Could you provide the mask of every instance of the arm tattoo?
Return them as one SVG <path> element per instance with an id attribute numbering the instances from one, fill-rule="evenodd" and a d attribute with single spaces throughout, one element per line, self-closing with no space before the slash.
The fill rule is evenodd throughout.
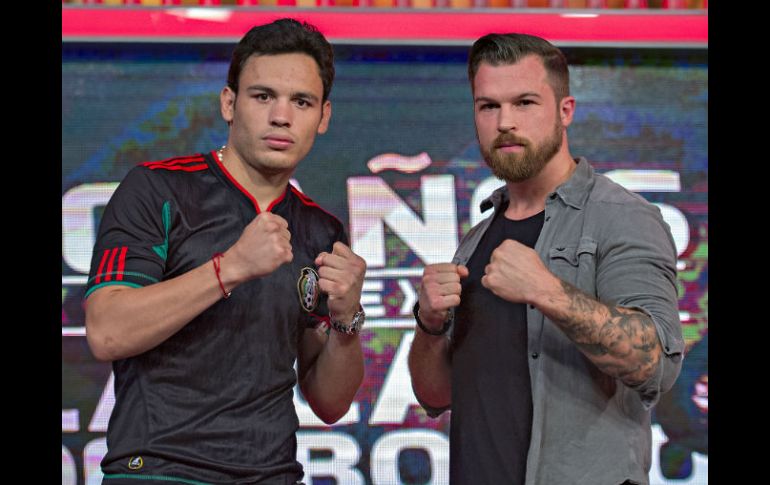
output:
<path id="1" fill-rule="evenodd" d="M 568 303 L 554 314 L 553 319 L 571 340 L 604 372 L 617 378 L 630 385 L 641 384 L 652 375 L 660 360 L 660 347 L 654 324 L 649 316 L 635 309 L 604 305 L 567 282 L 561 281 L 562 287 Z"/>

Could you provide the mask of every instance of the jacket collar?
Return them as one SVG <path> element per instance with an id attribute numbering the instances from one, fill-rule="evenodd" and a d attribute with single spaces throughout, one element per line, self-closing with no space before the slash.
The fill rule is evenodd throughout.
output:
<path id="1" fill-rule="evenodd" d="M 577 167 L 568 180 L 556 188 L 548 197 L 552 199 L 559 197 L 567 204 L 577 209 L 582 209 L 587 200 L 594 182 L 594 170 L 584 157 L 580 157 L 576 159 Z M 506 184 L 496 190 L 488 197 L 481 202 L 480 207 L 482 213 L 494 206 L 495 212 L 505 203 L 509 200 L 509 196 Z"/>

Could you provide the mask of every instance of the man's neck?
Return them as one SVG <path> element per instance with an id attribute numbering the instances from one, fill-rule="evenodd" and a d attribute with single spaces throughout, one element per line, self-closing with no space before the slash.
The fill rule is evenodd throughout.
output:
<path id="1" fill-rule="evenodd" d="M 512 220 L 521 220 L 532 216 L 544 210 L 546 198 L 559 186 L 568 180 L 577 166 L 574 160 L 567 150 L 562 150 L 552 159 L 548 163 L 538 175 L 522 182 L 506 182 L 510 202 L 504 216 Z"/>
<path id="2" fill-rule="evenodd" d="M 228 172 L 258 203 L 260 210 L 265 210 L 270 204 L 281 196 L 285 191 L 293 172 L 264 173 L 242 161 L 240 157 L 232 150 L 225 148 L 223 152 L 218 152 L 220 159 Z"/>

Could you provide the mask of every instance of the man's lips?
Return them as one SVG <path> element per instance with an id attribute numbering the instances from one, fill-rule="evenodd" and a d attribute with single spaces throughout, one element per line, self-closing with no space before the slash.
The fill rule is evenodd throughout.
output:
<path id="1" fill-rule="evenodd" d="M 276 149 L 285 149 L 290 147 L 294 143 L 292 139 L 288 137 L 277 135 L 269 135 L 262 138 L 268 147 Z"/>
<path id="2" fill-rule="evenodd" d="M 524 145 L 519 143 L 509 142 L 502 143 L 496 143 L 495 148 L 500 150 L 504 152 L 518 152 L 524 150 Z"/>
<path id="3" fill-rule="evenodd" d="M 522 140 L 514 136 L 508 135 L 506 136 L 500 136 L 494 140 L 494 148 L 500 150 L 504 152 L 516 152 L 524 150 L 525 146 L 527 144 L 525 140 Z"/>

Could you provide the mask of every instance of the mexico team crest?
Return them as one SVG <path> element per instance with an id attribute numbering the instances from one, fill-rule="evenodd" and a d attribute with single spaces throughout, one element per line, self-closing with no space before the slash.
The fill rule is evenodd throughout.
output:
<path id="1" fill-rule="evenodd" d="M 306 267 L 301 270 L 300 278 L 297 283 L 297 287 L 301 306 L 306 312 L 310 312 L 314 311 L 317 305 L 320 293 L 319 282 L 319 277 L 317 273 L 313 268 Z"/>

